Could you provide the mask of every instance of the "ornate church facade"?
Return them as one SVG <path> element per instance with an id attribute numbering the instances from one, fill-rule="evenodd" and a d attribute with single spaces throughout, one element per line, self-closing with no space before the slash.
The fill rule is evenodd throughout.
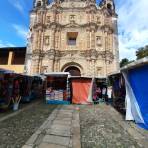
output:
<path id="1" fill-rule="evenodd" d="M 103 77 L 110 73 L 119 69 L 119 59 L 118 40 L 117 19 L 117 15 L 115 11 L 115 5 L 113 0 L 103 0 L 97 5 L 95 0 L 53 0 L 51 3 L 47 0 L 34 0 L 34 6 L 31 12 L 30 17 L 30 31 L 28 36 L 28 40 L 26 60 L 25 73 L 30 74 L 35 74 L 53 72 L 69 72 L 73 75 L 78 76 L 97 76 Z"/>

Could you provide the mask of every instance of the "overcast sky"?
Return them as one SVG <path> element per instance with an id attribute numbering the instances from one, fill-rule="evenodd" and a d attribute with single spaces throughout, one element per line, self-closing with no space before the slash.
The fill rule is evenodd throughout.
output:
<path id="1" fill-rule="evenodd" d="M 120 59 L 124 58 L 135 59 L 135 52 L 137 48 L 144 46 L 148 43 L 148 0 L 115 0 L 116 8 L 116 10 L 118 14 L 118 21 L 119 37 L 119 41 Z M 26 37 L 28 29 L 29 23 L 29 11 L 31 10 L 32 6 L 33 0 L 1 0 L 0 11 L 0 47 L 9 46 L 26 46 Z"/>

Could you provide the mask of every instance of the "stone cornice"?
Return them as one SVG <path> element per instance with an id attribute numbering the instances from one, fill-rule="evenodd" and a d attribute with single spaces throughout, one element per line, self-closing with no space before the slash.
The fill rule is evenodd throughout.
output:
<path id="1" fill-rule="evenodd" d="M 32 27 L 34 28 L 32 29 L 38 30 L 42 30 L 42 31 L 46 29 L 53 29 L 51 30 L 56 29 L 54 30 L 58 29 L 60 30 L 64 28 L 81 28 L 85 29 L 88 28 L 91 30 L 89 31 L 94 30 L 96 31 L 98 29 L 108 32 L 110 34 L 111 34 L 115 31 L 113 27 L 112 28 L 112 24 L 110 24 L 98 25 L 97 23 L 93 22 L 88 23 L 84 24 L 78 24 L 74 22 L 75 23 L 71 23 L 63 25 L 55 22 L 53 22 L 49 24 L 44 24 L 38 23 Z"/>
<path id="2" fill-rule="evenodd" d="M 75 59 L 79 58 L 83 58 L 89 60 L 96 60 L 100 59 L 101 60 L 105 60 L 107 62 L 111 63 L 115 58 L 113 54 L 110 50 L 103 51 L 99 51 L 94 49 L 79 51 L 80 50 L 68 50 L 64 51 L 56 50 L 52 49 L 54 50 L 42 51 L 38 50 L 34 50 L 32 54 L 28 54 L 29 57 L 35 57 L 42 58 L 42 59 L 46 57 L 48 57 L 48 59 L 52 59 L 59 58 L 57 59 L 64 58 L 71 58 L 73 57 Z"/>
<path id="3" fill-rule="evenodd" d="M 71 23 L 63 25 L 59 23 L 53 22 L 49 23 L 51 24 L 46 24 L 38 23 L 36 24 L 31 28 L 39 30 L 37 29 L 46 29 L 53 28 L 54 26 L 55 30 L 57 28 L 82 28 L 86 27 L 98 29 L 100 26 L 101 25 L 96 24 L 98 23 L 92 22 L 84 24 L 78 24 L 74 22 L 75 23 Z"/>
<path id="4" fill-rule="evenodd" d="M 64 51 L 56 50 L 52 49 L 54 50 L 43 51 L 35 50 L 33 52 L 33 56 L 38 56 L 40 55 L 42 57 L 48 56 L 51 57 L 49 56 L 60 57 L 58 58 L 64 57 L 68 55 L 75 56 L 75 55 L 79 55 L 81 57 L 86 58 L 90 58 L 94 57 L 95 59 L 99 58 L 99 57 L 104 59 L 113 60 L 114 58 L 114 56 L 110 50 L 103 51 L 99 51 L 94 49 L 88 50 L 81 50 L 83 51 L 75 50 L 68 50 Z"/>

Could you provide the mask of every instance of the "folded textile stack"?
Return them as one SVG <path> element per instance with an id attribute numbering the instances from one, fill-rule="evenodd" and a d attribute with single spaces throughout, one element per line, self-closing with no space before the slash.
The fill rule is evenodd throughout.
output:
<path id="1" fill-rule="evenodd" d="M 53 90 L 55 91 L 51 90 L 53 91 L 46 90 L 46 100 L 58 100 L 63 101 L 63 92 L 65 91 L 61 90 Z"/>
<path id="2" fill-rule="evenodd" d="M 61 100 L 62 102 L 63 98 L 63 90 L 58 90 L 53 92 L 55 92 L 55 100 Z"/>
<path id="3" fill-rule="evenodd" d="M 54 100 L 55 98 L 55 94 L 53 90 L 52 92 L 47 90 L 46 90 L 46 100 Z"/>

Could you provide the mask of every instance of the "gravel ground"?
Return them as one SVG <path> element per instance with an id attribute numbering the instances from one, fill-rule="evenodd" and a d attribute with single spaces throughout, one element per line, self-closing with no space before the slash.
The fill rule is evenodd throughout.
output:
<path id="1" fill-rule="evenodd" d="M 126 131 L 121 127 L 117 121 L 118 119 L 115 120 L 112 116 L 110 111 L 102 104 L 103 105 L 90 105 L 86 107 L 87 106 L 80 106 L 80 118 L 81 134 L 81 138 L 82 148 L 138 148 L 140 147 L 134 139 L 134 138 L 129 135 L 127 131 Z"/>
<path id="2" fill-rule="evenodd" d="M 3 117 L 5 117 L 10 114 L 15 112 L 13 111 L 12 107 L 11 106 L 11 108 L 4 110 L 0 109 L 0 119 Z M 20 103 L 19 106 L 19 110 L 17 111 L 21 111 L 20 110 L 25 108 L 26 107 L 27 107 L 32 104 L 34 104 L 34 103 L 39 101 L 39 99 L 35 100 L 34 100 L 28 103 Z"/>
<path id="3" fill-rule="evenodd" d="M 57 106 L 55 105 L 48 105 L 43 102 L 38 102 L 40 103 L 36 104 L 22 112 L 21 112 L 15 116 L 1 122 L 0 123 L 0 148 L 21 148 L 30 137 L 42 124 L 49 115 Z"/>

